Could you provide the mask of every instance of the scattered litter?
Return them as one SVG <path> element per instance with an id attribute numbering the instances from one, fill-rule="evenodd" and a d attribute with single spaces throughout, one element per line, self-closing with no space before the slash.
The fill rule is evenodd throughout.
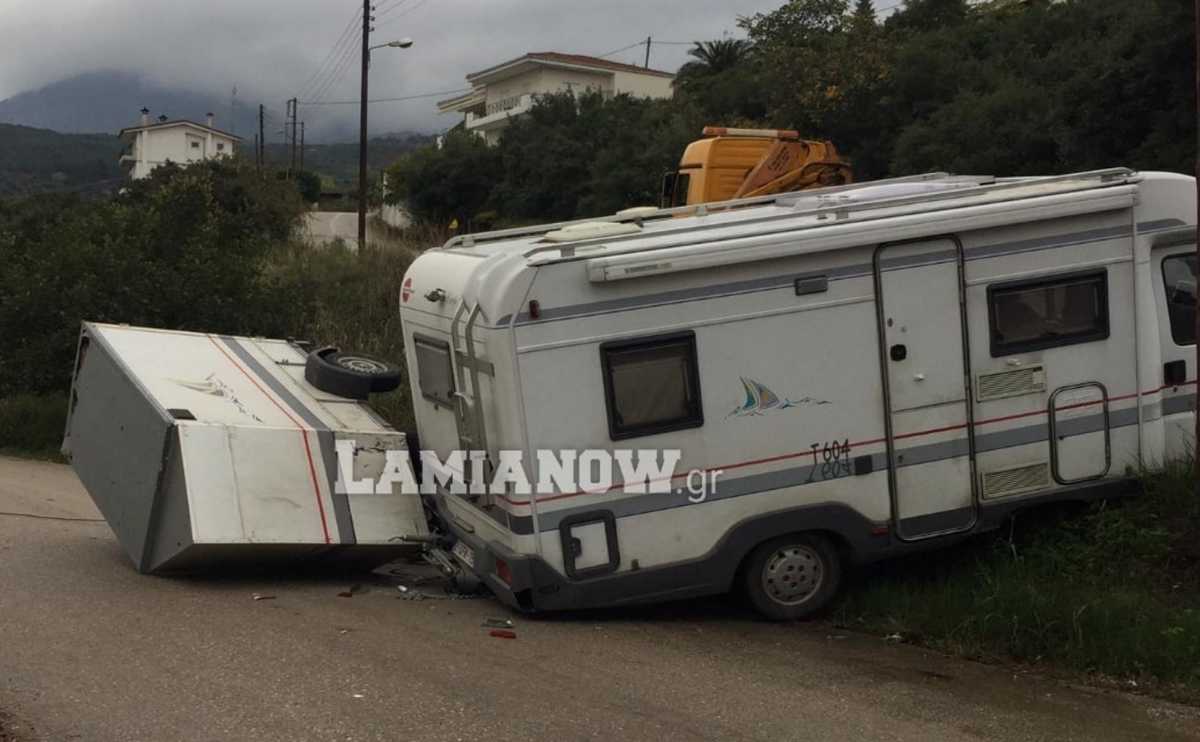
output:
<path id="1" fill-rule="evenodd" d="M 516 639 L 517 635 L 516 632 L 508 629 L 492 629 L 489 633 L 490 636 L 498 638 L 509 639 Z"/>
<path id="2" fill-rule="evenodd" d="M 400 584 L 402 585 L 397 585 L 398 592 L 405 593 L 409 592 L 409 588 L 407 586 Z"/>
<path id="3" fill-rule="evenodd" d="M 277 597 L 273 595 L 265 595 L 257 593 L 252 594 L 252 599 L 255 601 L 269 600 L 273 600 Z"/>
<path id="4" fill-rule="evenodd" d="M 489 617 L 483 621 L 482 626 L 488 628 L 494 628 L 509 629 L 513 628 L 513 624 L 512 620 L 503 618 L 495 618 Z"/>
<path id="5" fill-rule="evenodd" d="M 827 639 L 832 640 L 843 640 L 848 637 L 845 635 L 837 634 L 835 635 L 827 635 Z"/>
<path id="6" fill-rule="evenodd" d="M 901 634 L 897 633 L 893 633 L 888 635 L 884 637 L 886 641 L 893 642 L 902 642 L 903 638 Z"/>
<path id="7" fill-rule="evenodd" d="M 345 591 L 339 592 L 337 597 L 350 598 L 359 593 L 366 592 L 367 588 L 361 584 L 355 584 Z"/>
<path id="8" fill-rule="evenodd" d="M 356 699 L 361 699 L 365 697 L 364 694 L 354 693 L 356 694 L 352 694 L 352 697 Z"/>

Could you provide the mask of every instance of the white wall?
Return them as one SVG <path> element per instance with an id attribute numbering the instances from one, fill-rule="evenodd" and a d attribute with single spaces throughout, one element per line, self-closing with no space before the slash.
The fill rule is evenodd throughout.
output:
<path id="1" fill-rule="evenodd" d="M 138 132 L 133 154 L 137 161 L 131 174 L 134 179 L 146 177 L 154 167 L 169 161 L 182 164 L 204 158 L 233 155 L 235 147 L 235 140 L 206 130 L 184 126 L 172 126 L 155 129 L 149 129 Z M 200 137 L 201 146 L 199 150 L 191 149 L 188 137 Z M 218 145 L 223 145 L 223 150 L 218 151 Z"/>

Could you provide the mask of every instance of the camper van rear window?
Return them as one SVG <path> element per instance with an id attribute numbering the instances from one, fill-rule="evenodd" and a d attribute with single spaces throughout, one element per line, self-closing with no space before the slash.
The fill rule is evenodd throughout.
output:
<path id="1" fill-rule="evenodd" d="M 700 398 L 695 335 L 690 332 L 677 334 L 601 344 L 601 350 L 610 435 L 613 440 L 617 440 L 701 426 L 703 421 Z"/>
<path id="2" fill-rule="evenodd" d="M 454 387 L 453 374 L 450 357 L 450 349 L 448 343 L 415 335 L 414 342 L 418 374 L 418 383 L 422 396 L 438 404 L 448 407 L 452 406 Z"/>
<path id="3" fill-rule="evenodd" d="M 1197 261 L 1194 253 L 1164 257 L 1162 267 L 1169 321 L 1173 340 L 1178 345 L 1191 345 L 1196 343 L 1195 328 L 1195 316 L 1197 301 Z"/>
<path id="4" fill-rule="evenodd" d="M 989 286 L 989 316 L 991 336 L 991 355 L 995 357 L 1104 339 L 1109 335 L 1106 273 L 1100 272 L 1077 273 L 1049 278 Z"/>

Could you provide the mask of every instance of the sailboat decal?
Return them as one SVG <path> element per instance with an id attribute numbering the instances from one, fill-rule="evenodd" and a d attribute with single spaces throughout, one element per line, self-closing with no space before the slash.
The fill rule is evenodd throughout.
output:
<path id="1" fill-rule="evenodd" d="M 805 405 L 820 405 L 831 404 L 826 400 L 822 400 L 806 397 L 796 400 L 788 398 L 782 398 L 760 381 L 745 377 L 739 377 L 745 394 L 744 401 L 733 410 L 727 417 L 737 417 L 753 415 L 761 415 L 773 410 L 782 410 Z"/>

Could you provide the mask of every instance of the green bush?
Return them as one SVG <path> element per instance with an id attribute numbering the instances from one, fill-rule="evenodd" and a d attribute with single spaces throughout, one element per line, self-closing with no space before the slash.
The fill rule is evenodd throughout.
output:
<path id="1" fill-rule="evenodd" d="M 53 393 L 44 395 L 22 394 L 0 399 L 0 452 L 51 458 L 56 458 L 62 441 L 67 411 L 67 397 L 65 393 Z"/>
<path id="2" fill-rule="evenodd" d="M 0 286 L 0 335 L 7 344 L 0 358 L 0 397 L 26 392 L 45 393 L 67 389 L 75 343 L 81 320 L 116 322 L 180 329 L 272 335 L 285 331 L 288 315 L 277 312 L 279 301 L 263 278 L 264 265 L 274 250 L 290 237 L 303 206 L 293 186 L 218 160 L 181 167 L 170 165 L 157 168 L 149 178 L 133 182 L 115 199 L 85 202 L 26 200 L 5 205 L 0 211 Z"/>

